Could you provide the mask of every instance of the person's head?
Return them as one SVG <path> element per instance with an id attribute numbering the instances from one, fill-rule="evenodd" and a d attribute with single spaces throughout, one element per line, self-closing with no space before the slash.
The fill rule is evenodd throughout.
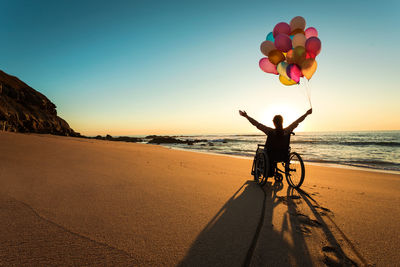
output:
<path id="1" fill-rule="evenodd" d="M 283 127 L 283 117 L 280 115 L 275 115 L 273 119 L 273 123 L 274 123 L 276 129 L 282 129 Z"/>

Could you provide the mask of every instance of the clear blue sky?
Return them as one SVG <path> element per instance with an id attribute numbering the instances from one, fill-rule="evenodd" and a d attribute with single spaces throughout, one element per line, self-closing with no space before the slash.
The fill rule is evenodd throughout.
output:
<path id="1" fill-rule="evenodd" d="M 299 14 L 306 19 L 308 25 L 318 29 L 322 43 L 322 53 L 317 57 L 318 69 L 311 81 L 312 98 L 314 113 L 302 126 L 302 130 L 316 131 L 333 130 L 365 130 L 400 129 L 399 53 L 400 35 L 399 25 L 400 1 L 304 1 L 241 1 L 1 1 L 0 54 L 0 69 L 21 79 L 45 95 L 57 105 L 59 115 L 68 121 L 75 130 L 85 134 L 131 134 L 246 133 L 256 131 L 237 114 L 239 107 L 263 122 L 271 126 L 271 116 L 278 112 L 286 118 L 286 124 L 307 110 L 308 104 L 301 86 L 285 87 L 279 83 L 277 76 L 263 73 L 258 67 L 258 61 L 262 56 L 258 47 L 277 22 L 288 21 Z"/>

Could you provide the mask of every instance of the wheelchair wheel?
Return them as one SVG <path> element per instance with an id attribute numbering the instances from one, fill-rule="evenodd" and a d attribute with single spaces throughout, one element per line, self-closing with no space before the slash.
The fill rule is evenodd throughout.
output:
<path id="1" fill-rule="evenodd" d="M 285 172 L 286 179 L 288 183 L 291 187 L 298 188 L 301 186 L 304 180 L 305 174 L 305 169 L 303 161 L 301 157 L 298 153 L 294 152 L 291 152 L 289 156 L 289 161 L 286 163 Z"/>
<path id="2" fill-rule="evenodd" d="M 267 176 L 269 165 L 267 158 L 267 156 L 263 153 L 258 153 L 256 156 L 255 163 L 254 176 L 254 180 L 261 186 L 265 185 L 265 184 L 267 180 Z"/>

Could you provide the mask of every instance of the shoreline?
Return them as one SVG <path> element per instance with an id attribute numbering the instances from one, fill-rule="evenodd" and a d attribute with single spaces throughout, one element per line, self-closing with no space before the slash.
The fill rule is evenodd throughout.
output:
<path id="1" fill-rule="evenodd" d="M 304 163 L 307 164 L 317 166 L 334 168 L 345 169 L 353 170 L 366 171 L 391 174 L 400 175 L 400 171 L 388 170 L 379 169 L 364 167 L 355 166 L 342 164 L 332 163 L 327 162 L 327 163 L 308 161 L 304 160 Z M 161 146 L 169 149 L 183 151 L 187 151 L 197 153 L 213 155 L 224 156 L 241 159 L 252 160 L 253 160 L 253 158 L 244 156 L 236 155 L 221 153 L 216 153 L 204 151 L 193 149 L 188 149 L 176 147 L 168 146 L 160 144 L 159 146 Z M 151 145 L 156 145 L 154 144 L 148 144 Z M 148 143 L 144 143 L 142 144 L 146 144 Z"/>

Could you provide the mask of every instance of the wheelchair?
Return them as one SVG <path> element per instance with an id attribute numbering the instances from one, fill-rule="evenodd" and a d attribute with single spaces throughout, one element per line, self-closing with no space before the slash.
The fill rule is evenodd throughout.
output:
<path id="1" fill-rule="evenodd" d="M 290 136 L 295 134 L 292 132 L 282 140 L 275 140 L 276 138 L 268 136 L 266 145 L 258 144 L 255 156 L 254 157 L 251 173 L 254 177 L 254 179 L 260 186 L 264 186 L 266 184 L 268 177 L 274 177 L 275 181 L 280 182 L 283 180 L 283 175 L 285 175 L 288 185 L 294 188 L 300 188 L 300 187 L 304 181 L 305 175 L 305 169 L 303 161 L 300 155 L 295 152 L 291 152 L 290 145 Z M 268 145 L 268 143 L 277 144 L 271 149 Z"/>

